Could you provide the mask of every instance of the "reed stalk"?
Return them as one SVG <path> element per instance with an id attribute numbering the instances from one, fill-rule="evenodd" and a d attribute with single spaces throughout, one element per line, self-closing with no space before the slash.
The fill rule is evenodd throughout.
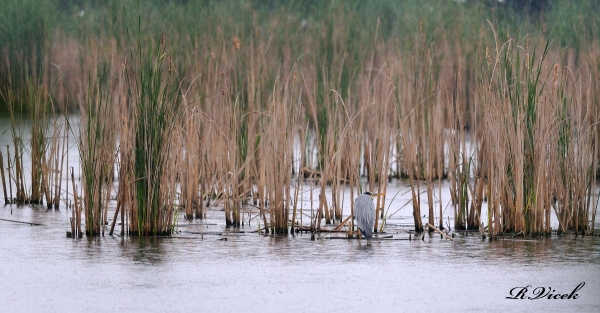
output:
<path id="1" fill-rule="evenodd" d="M 72 166 L 71 168 L 71 178 L 73 190 L 73 195 L 74 209 L 73 211 L 75 216 L 74 218 L 75 224 L 74 229 L 75 227 L 75 231 L 73 233 L 73 238 L 77 237 L 82 238 L 83 234 L 81 227 L 81 209 L 80 204 L 77 193 L 77 187 L 75 183 L 74 172 L 74 170 Z"/>
<path id="2" fill-rule="evenodd" d="M 15 197 L 14 199 L 13 197 L 12 184 L 13 179 L 12 172 L 10 169 L 12 168 L 10 158 L 10 152 L 8 144 L 7 146 L 7 167 L 9 179 L 8 178 L 9 188 L 9 192 L 10 202 L 12 203 L 16 201 Z"/>
<path id="3" fill-rule="evenodd" d="M 1 151 L 0 152 L 0 171 L 2 183 L 3 193 L 4 198 L 5 202 L 5 205 L 11 203 L 10 199 L 11 195 L 7 194 L 6 184 L 5 173 L 4 158 Z"/>
<path id="4" fill-rule="evenodd" d="M 63 175 L 63 171 L 65 163 L 65 157 L 68 153 L 68 129 L 67 125 L 64 125 L 64 132 L 62 136 L 63 141 L 62 144 L 62 150 L 60 156 L 60 163 L 58 160 L 58 156 L 56 159 L 60 164 L 60 168 L 56 164 L 56 170 L 58 171 L 58 175 L 56 175 L 55 188 L 54 209 L 59 209 L 60 205 L 60 195 L 62 190 L 61 185 L 62 187 Z M 65 194 L 68 194 L 68 183 L 67 188 Z M 68 168 L 68 159 L 66 163 L 67 163 L 66 167 Z M 65 203 L 68 208 L 68 204 L 65 200 Z"/>

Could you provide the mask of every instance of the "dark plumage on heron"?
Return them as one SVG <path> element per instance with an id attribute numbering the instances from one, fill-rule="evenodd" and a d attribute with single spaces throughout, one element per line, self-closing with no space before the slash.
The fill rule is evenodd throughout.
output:
<path id="1" fill-rule="evenodd" d="M 355 200 L 354 207 L 355 218 L 356 218 L 358 228 L 362 234 L 367 240 L 367 242 L 370 242 L 374 228 L 375 218 L 376 214 L 375 211 L 375 206 L 373 202 L 373 198 L 385 194 L 383 193 L 373 194 L 370 192 L 365 192 L 357 197 Z"/>

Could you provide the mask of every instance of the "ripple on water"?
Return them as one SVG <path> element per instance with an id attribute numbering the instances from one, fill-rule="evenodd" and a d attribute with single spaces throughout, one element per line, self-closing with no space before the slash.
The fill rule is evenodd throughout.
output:
<path id="1" fill-rule="evenodd" d="M 448 240 L 433 235 L 417 240 L 376 240 L 370 245 L 354 240 L 310 240 L 310 235 L 294 235 L 276 238 L 251 233 L 256 227 L 240 228 L 245 233 L 233 232 L 221 236 L 226 230 L 216 218 L 212 226 L 187 226 L 186 231 L 169 238 L 131 238 L 109 237 L 70 239 L 64 238 L 71 211 L 56 211 L 24 206 L 18 208 L 0 207 L 0 218 L 27 221 L 42 221 L 43 227 L 0 221 L 0 250 L 2 254 L 0 290 L 10 290 L 0 295 L 0 303 L 6 311 L 31 311 L 120 310 L 181 311 L 204 310 L 232 312 L 240 309 L 274 311 L 283 308 L 290 311 L 392 311 L 456 309 L 463 311 L 570 311 L 575 307 L 581 312 L 600 312 L 600 301 L 596 295 L 600 287 L 600 240 L 596 237 L 554 237 L 538 240 L 508 239 L 482 242 L 478 236 Z M 522 285 L 549 286 L 557 290 L 570 291 L 583 280 L 586 284 L 576 302 L 505 300 L 511 288 Z M 195 227 L 203 227 L 205 235 L 189 233 Z M 393 239 L 408 239 L 407 234 L 400 230 Z"/>

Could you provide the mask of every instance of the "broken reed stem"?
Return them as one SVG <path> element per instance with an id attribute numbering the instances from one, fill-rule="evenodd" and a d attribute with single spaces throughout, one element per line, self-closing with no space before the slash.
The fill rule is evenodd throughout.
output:
<path id="1" fill-rule="evenodd" d="M 443 232 L 436 227 L 428 223 L 426 223 L 426 227 L 428 227 L 442 235 L 445 238 L 450 240 L 453 241 L 453 239 Z"/>
<path id="2" fill-rule="evenodd" d="M 109 232 L 109 236 L 112 236 L 119 212 L 121 208 L 121 203 L 122 202 L 118 201 L 113 218 Z"/>
<path id="3" fill-rule="evenodd" d="M 349 221 L 352 219 L 353 215 L 352 214 L 350 215 L 345 219 L 337 226 L 332 230 L 334 231 L 338 231 L 342 229 L 345 225 Z"/>

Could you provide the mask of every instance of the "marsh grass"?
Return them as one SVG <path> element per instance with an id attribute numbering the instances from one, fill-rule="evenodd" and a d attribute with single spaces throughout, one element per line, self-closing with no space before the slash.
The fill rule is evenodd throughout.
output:
<path id="1" fill-rule="evenodd" d="M 253 1 L 235 3 L 213 2 L 201 6 L 171 2 L 142 6 L 131 1 L 107 3 L 98 7 L 84 4 L 85 18 L 70 16 L 52 34 L 52 49 L 30 51 L 33 59 L 56 64 L 62 72 L 60 83 L 50 86 L 55 71 L 46 72 L 44 80 L 2 90 L 13 121 L 13 156 L 7 150 L 8 188 L 16 187 L 16 201 L 60 195 L 60 175 L 65 144 L 58 123 L 48 132 L 49 103 L 66 102 L 64 88 L 79 96 L 82 130 L 78 140 L 83 177 L 82 202 L 87 234 L 100 235 L 107 220 L 107 204 L 114 187 L 118 202 L 111 231 L 119 214 L 130 235 L 170 235 L 177 210 L 181 208 L 186 219 L 204 218 L 208 206 L 222 206 L 226 227 L 244 227 L 245 215 L 261 220 L 261 231 L 280 235 L 295 231 L 317 232 L 349 222 L 348 237 L 354 237 L 354 222 L 341 214 L 353 203 L 342 203 L 347 191 L 352 200 L 363 191 L 386 192 L 391 178 L 409 180 L 414 230 L 423 232 L 423 215 L 430 225 L 444 226 L 443 207 L 450 203 L 454 211 L 454 230 L 480 230 L 482 213 L 487 201 L 487 229 L 489 238 L 508 232 L 539 236 L 550 234 L 550 217 L 553 212 L 560 220 L 559 232 L 587 232 L 594 223 L 599 150 L 598 103 L 599 96 L 597 32 L 585 22 L 552 10 L 542 29 L 511 11 L 490 10 L 484 3 L 468 6 L 449 1 L 414 1 L 365 3 L 352 1 L 315 3 L 311 6 L 291 2 L 273 7 Z M 25 186 L 23 156 L 30 151 L 47 175 L 32 174 L 31 186 Z M 30 113 L 38 126 L 31 142 L 25 142 L 17 120 L 22 112 Z M 385 215 L 386 200 L 378 197 L 375 231 L 383 229 Z M 5 54 L 5 68 L 16 69 L 18 47 Z M 310 186 L 310 207 L 302 204 L 302 186 Z M 450 199 L 442 199 L 441 180 L 449 180 Z M 111 174 L 118 172 L 119 186 L 112 185 Z M 561 2 L 556 8 L 577 10 Z M 584 14 L 592 26 L 598 18 Z M 572 21 L 561 29 L 558 20 Z M 47 192 L 53 182 L 54 195 Z"/>
<path id="2" fill-rule="evenodd" d="M 501 147 L 492 153 L 496 156 L 490 168 L 489 223 L 494 222 L 494 233 L 508 232 L 523 233 L 535 236 L 548 236 L 550 232 L 550 213 L 553 208 L 559 220 L 559 233 L 565 233 L 569 228 L 581 233 L 587 230 L 589 214 L 583 199 L 592 194 L 589 176 L 593 171 L 593 126 L 584 116 L 584 111 L 590 113 L 594 111 L 581 97 L 582 91 L 579 81 L 567 67 L 561 75 L 561 64 L 549 60 L 550 41 L 537 45 L 542 48 L 541 53 L 535 49 L 527 50 L 510 41 L 497 46 L 495 62 L 489 62 L 493 69 L 486 91 L 490 93 L 486 98 L 486 122 L 490 127 L 488 134 L 491 147 Z M 503 155 L 496 151 L 507 151 Z"/>

